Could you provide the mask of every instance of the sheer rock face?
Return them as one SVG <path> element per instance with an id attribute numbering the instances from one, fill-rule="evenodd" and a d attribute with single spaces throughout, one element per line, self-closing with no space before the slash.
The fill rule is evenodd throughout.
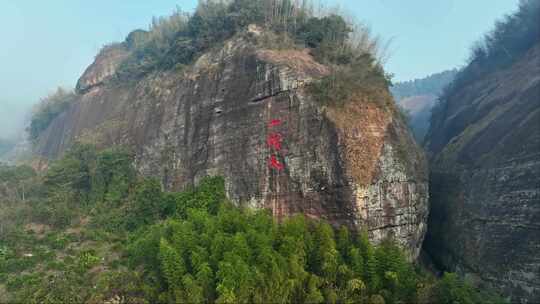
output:
<path id="1" fill-rule="evenodd" d="M 425 246 L 432 257 L 444 268 L 470 275 L 498 289 L 505 295 L 511 297 L 512 302 L 540 303 L 540 93 L 540 44 L 536 46 L 512 66 L 476 80 L 453 94 L 445 107 L 434 118 L 434 124 L 427 138 L 427 148 L 433 154 L 431 158 L 432 180 L 431 186 L 432 204 L 428 233 Z"/>
<path id="2" fill-rule="evenodd" d="M 409 252 L 412 259 L 416 257 L 422 242 L 427 222 L 427 175 L 424 157 L 402 122 L 389 107 L 366 102 L 351 104 L 342 109 L 324 108 L 316 104 L 307 92 L 306 84 L 329 73 L 328 68 L 318 63 L 306 51 L 290 50 L 286 51 L 260 50 L 242 37 L 229 40 L 221 50 L 203 55 L 190 67 L 181 72 L 156 72 L 133 84 L 87 83 L 88 73 L 99 71 L 101 65 L 112 66 L 118 65 L 98 56 L 94 68 L 89 68 L 80 81 L 86 89 L 78 101 L 67 111 L 58 117 L 40 139 L 37 152 L 50 159 L 57 157 L 76 140 L 95 143 L 99 146 L 126 145 L 136 150 L 136 166 L 143 175 L 159 177 L 167 189 L 179 190 L 198 181 L 206 175 L 224 175 L 229 198 L 239 204 L 259 208 L 270 208 L 278 219 L 298 212 L 314 218 L 324 218 L 336 225 L 347 225 L 354 228 L 367 227 L 373 240 L 378 241 L 385 237 L 394 236 Z"/>

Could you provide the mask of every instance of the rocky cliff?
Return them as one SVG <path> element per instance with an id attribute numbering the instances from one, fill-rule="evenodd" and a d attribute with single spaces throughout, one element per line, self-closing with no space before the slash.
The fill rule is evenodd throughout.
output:
<path id="1" fill-rule="evenodd" d="M 223 46 L 200 57 L 194 64 L 179 71 L 170 70 L 151 73 L 138 81 L 124 82 L 115 81 L 115 70 L 126 55 L 122 45 L 112 46 L 100 54 L 78 82 L 79 98 L 66 112 L 57 117 L 41 136 L 36 149 L 39 154 L 50 159 L 57 157 L 75 141 L 91 142 L 99 146 L 122 145 L 133 147 L 136 153 L 136 166 L 143 175 L 159 177 L 167 189 L 179 189 L 195 183 L 206 175 L 223 175 L 229 197 L 239 204 L 259 208 L 269 208 L 277 218 L 300 212 L 310 217 L 328 219 L 332 224 L 367 228 L 372 239 L 377 242 L 386 237 L 393 237 L 407 249 L 413 259 L 417 256 L 425 233 L 428 211 L 427 169 L 423 155 L 394 109 L 388 91 L 386 100 L 370 101 L 356 95 L 357 100 L 342 107 L 323 107 L 316 103 L 305 88 L 309 83 L 328 74 L 329 68 L 315 61 L 307 50 L 269 50 L 258 47 L 252 38 L 260 34 L 257 29 L 229 40 Z"/>
<path id="2" fill-rule="evenodd" d="M 427 147 L 431 154 L 431 182 L 432 204 L 426 248 L 433 258 L 445 269 L 455 270 L 495 287 L 514 302 L 540 303 L 540 162 L 540 44 L 537 44 L 511 66 L 478 78 L 452 93 L 440 106 L 433 116 L 431 129 L 427 137 Z"/>

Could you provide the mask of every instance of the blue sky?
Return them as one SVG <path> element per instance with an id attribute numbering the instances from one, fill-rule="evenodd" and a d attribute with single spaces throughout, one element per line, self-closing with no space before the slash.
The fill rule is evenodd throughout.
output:
<path id="1" fill-rule="evenodd" d="M 0 35 L 2 42 L 0 49 L 0 136 L 15 132 L 24 114 L 33 103 L 59 86 L 73 87 L 80 75 L 91 62 L 102 45 L 115 41 L 122 41 L 131 30 L 138 28 L 147 28 L 152 16 L 168 15 L 176 6 L 189 11 L 195 7 L 197 0 L 94 0 L 90 1 L 74 0 L 51 0 L 45 1 L 31 0 L 0 0 Z M 385 69 L 395 75 L 394 81 L 408 80 L 462 65 L 466 59 L 470 45 L 492 27 L 495 20 L 516 9 L 519 0 L 321 0 L 328 6 L 338 5 L 346 13 L 371 26 L 373 31 L 384 39 L 392 39 L 390 56 Z"/>

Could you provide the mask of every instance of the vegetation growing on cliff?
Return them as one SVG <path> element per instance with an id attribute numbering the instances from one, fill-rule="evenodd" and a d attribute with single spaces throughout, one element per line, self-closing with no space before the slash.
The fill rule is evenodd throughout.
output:
<path id="1" fill-rule="evenodd" d="M 41 99 L 39 104 L 34 108 L 31 119 L 30 125 L 28 128 L 29 136 L 31 140 L 36 140 L 43 131 L 45 131 L 52 121 L 60 114 L 65 111 L 74 100 L 76 96 L 73 91 L 64 89 L 60 87 L 52 94 Z"/>
<path id="2" fill-rule="evenodd" d="M 481 39 L 472 46 L 469 60 L 467 66 L 458 73 L 455 79 L 445 90 L 441 99 L 443 100 L 448 98 L 465 86 L 481 76 L 488 74 L 512 64 L 533 46 L 540 42 L 540 1 L 536 0 L 520 0 L 519 7 L 515 13 L 507 15 L 503 19 L 496 22 L 494 28 Z M 436 113 L 444 108 L 444 100 L 434 110 L 435 115 L 431 116 L 436 118 Z"/>
<path id="3" fill-rule="evenodd" d="M 378 246 L 371 245 L 365 233 L 355 233 L 343 228 L 335 230 L 323 221 L 308 220 L 298 215 L 278 224 L 267 211 L 236 208 L 226 199 L 223 179 L 216 177 L 203 179 L 197 187 L 179 193 L 163 192 L 158 181 L 136 177 L 131 162 L 131 154 L 124 149 L 114 148 L 98 152 L 90 145 L 77 145 L 44 174 L 37 174 L 29 167 L 0 167 L 0 302 L 51 303 L 94 303 L 108 301 L 139 303 L 217 302 L 222 303 L 256 302 L 367 303 L 402 303 L 406 302 L 477 303 L 488 300 L 469 285 L 448 274 L 440 282 L 423 273 L 407 262 L 401 250 L 389 240 Z"/>
<path id="4" fill-rule="evenodd" d="M 439 133 L 436 137 L 429 133 L 444 129 L 444 134 L 457 134 L 458 130 L 456 128 L 460 123 L 455 126 L 451 124 L 442 126 L 446 119 L 449 103 L 457 93 L 461 92 L 468 86 L 480 79 L 485 79 L 489 75 L 508 67 L 524 56 L 525 53 L 540 42 L 540 0 L 521 0 L 517 12 L 508 15 L 503 19 L 495 23 L 494 28 L 472 47 L 469 63 L 457 74 L 455 79 L 444 91 L 438 103 L 433 107 L 430 122 L 430 129 L 426 137 L 430 140 L 426 143 L 434 153 L 451 139 Z M 460 137 L 464 139 L 469 138 L 469 134 L 474 134 L 474 128 L 467 128 L 465 133 Z M 468 125 L 472 120 L 468 118 L 462 122 Z"/>
<path id="5" fill-rule="evenodd" d="M 348 65 L 339 66 L 335 66 L 332 70 L 331 74 L 314 83 L 310 87 L 310 91 L 314 97 L 320 104 L 341 106 L 346 103 L 351 101 L 354 96 L 384 105 L 389 100 L 388 89 L 391 83 L 391 76 L 386 74 L 383 69 L 370 54 L 364 53 L 357 56 L 351 57 Z"/>
<path id="6" fill-rule="evenodd" d="M 368 28 L 348 22 L 341 15 L 328 12 L 315 12 L 311 1 L 271 0 L 233 0 L 231 1 L 200 1 L 195 13 L 191 15 L 178 10 L 168 17 L 154 19 L 148 32 L 139 30 L 130 33 L 125 43 L 132 53 L 130 57 L 122 63 L 118 70 L 119 79 L 139 77 L 153 70 L 177 68 L 192 63 L 196 57 L 242 31 L 250 24 L 258 25 L 268 32 L 272 32 L 280 37 L 281 43 L 274 44 L 274 48 L 286 42 L 289 47 L 307 47 L 318 61 L 333 67 L 333 74 L 315 84 L 312 91 L 323 104 L 333 104 L 345 102 L 355 93 L 362 92 L 372 96 L 368 90 L 388 88 L 390 76 L 385 74 L 377 57 L 381 52 L 380 42 L 371 36 Z"/>

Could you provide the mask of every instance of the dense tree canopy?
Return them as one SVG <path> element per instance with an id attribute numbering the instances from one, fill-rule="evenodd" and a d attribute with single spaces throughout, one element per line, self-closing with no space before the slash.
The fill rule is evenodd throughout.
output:
<path id="1" fill-rule="evenodd" d="M 255 302 L 260 303 L 303 303 L 311 300 L 332 302 L 365 303 L 371 295 L 382 293 L 388 302 L 398 298 L 409 302 L 415 301 L 417 276 L 411 264 L 407 263 L 402 253 L 396 246 L 389 242 L 375 248 L 370 245 L 366 234 L 352 235 L 343 227 L 336 236 L 334 230 L 325 222 L 311 222 L 300 216 L 294 217 L 279 225 L 264 211 L 241 210 L 224 203 L 219 210 L 212 212 L 203 208 L 189 208 L 185 216 L 172 218 L 141 234 L 132 245 L 130 252 L 134 265 L 143 262 L 148 277 L 162 279 L 155 292 L 160 302 L 181 303 L 199 302 L 203 301 L 233 303 Z"/>
<path id="2" fill-rule="evenodd" d="M 15 185 L 19 190 L 24 182 L 28 193 L 25 201 L 20 195 L 0 196 L 0 286 L 6 286 L 9 298 L 0 293 L 0 300 L 29 303 L 104 302 L 147 303 L 447 303 L 492 303 L 493 298 L 484 295 L 452 274 L 447 274 L 439 281 L 408 262 L 401 249 L 388 239 L 376 247 L 369 242 L 366 232 L 349 231 L 346 227 L 335 229 L 324 221 L 313 220 L 297 215 L 278 223 L 267 211 L 238 208 L 226 199 L 223 179 L 219 177 L 205 177 L 198 185 L 183 192 L 165 192 L 156 180 L 137 177 L 133 168 L 131 154 L 124 149 L 115 148 L 99 151 L 89 145 L 77 145 L 52 165 L 44 175 L 37 174 L 29 167 L 0 167 L 0 185 Z M 28 232 L 40 225 L 51 228 L 48 232 Z"/>

